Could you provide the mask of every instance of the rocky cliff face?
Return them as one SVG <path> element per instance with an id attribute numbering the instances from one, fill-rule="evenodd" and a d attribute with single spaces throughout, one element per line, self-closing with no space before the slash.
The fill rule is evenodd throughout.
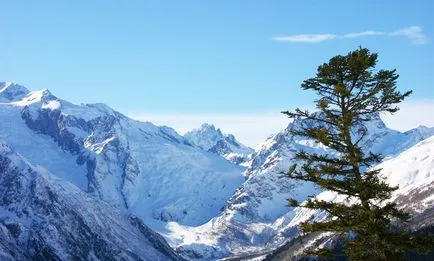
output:
<path id="1" fill-rule="evenodd" d="M 92 197 L 67 181 L 60 180 L 46 170 L 41 167 L 32 165 L 25 159 L 0 140 L 0 260 L 183 260 L 169 246 L 162 237 L 145 226 L 137 217 L 124 215 L 118 210 Z"/>

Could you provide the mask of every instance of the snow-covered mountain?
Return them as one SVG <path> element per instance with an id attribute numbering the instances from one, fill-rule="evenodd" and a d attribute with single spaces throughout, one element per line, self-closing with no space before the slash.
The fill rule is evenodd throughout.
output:
<path id="1" fill-rule="evenodd" d="M 120 211 L 101 201 L 97 200 L 65 180 L 60 180 L 46 170 L 39 166 L 34 166 L 21 156 L 16 153 L 4 142 L 0 139 L 0 259 L 5 261 L 10 260 L 83 260 L 182 260 L 170 247 L 162 237 L 145 226 L 141 220 L 133 216 L 122 215 Z"/>
<path id="2" fill-rule="evenodd" d="M 214 125 L 210 124 L 204 123 L 198 129 L 194 129 L 186 133 L 185 133 L 184 137 L 193 145 L 203 150 L 212 152 L 219 155 L 236 164 L 243 165 L 247 162 L 249 155 L 253 153 L 254 150 L 242 144 L 235 139 L 234 135 L 230 134 L 223 134 L 220 129 L 216 129 Z"/>
<path id="3" fill-rule="evenodd" d="M 284 206 L 288 197 L 303 200 L 310 195 L 322 193 L 310 183 L 298 182 L 285 178 L 284 174 L 294 162 L 293 157 L 297 151 L 304 150 L 322 153 L 334 153 L 327 148 L 304 138 L 291 136 L 289 130 L 311 122 L 300 120 L 294 121 L 284 130 L 268 139 L 254 151 L 242 145 L 231 135 L 226 135 L 211 125 L 205 124 L 181 137 L 172 129 L 130 119 L 103 104 L 73 104 L 58 98 L 47 90 L 31 91 L 16 84 L 0 83 L 0 190 L 2 194 L 0 201 L 0 259 L 15 255 L 24 259 L 33 258 L 22 249 L 35 249 L 39 253 L 53 254 L 62 259 L 69 258 L 68 244 L 80 246 L 80 242 L 85 242 L 80 257 L 98 256 L 100 251 L 115 251 L 119 258 L 135 259 L 134 254 L 149 260 L 145 252 L 158 258 L 178 259 L 160 237 L 147 228 L 144 223 L 158 232 L 185 257 L 192 259 L 212 260 L 228 256 L 263 255 L 298 235 L 297 224 L 312 213 Z M 395 198 L 404 207 L 421 215 L 432 206 L 431 158 L 433 139 L 423 140 L 434 134 L 434 128 L 420 127 L 404 133 L 388 129 L 378 115 L 375 119 L 365 124 L 368 134 L 362 142 L 365 149 L 383 153 L 388 159 L 381 166 L 395 184 L 400 184 L 401 188 Z M 126 237 L 132 237 L 131 246 L 120 242 Z M 103 241 L 95 246 L 95 237 Z M 136 249 L 136 245 L 142 245 L 143 249 Z M 72 224 L 63 228 L 62 224 Z M 323 192 L 322 196 L 331 196 Z"/>
<path id="4" fill-rule="evenodd" d="M 284 174 L 294 162 L 293 158 L 296 152 L 301 150 L 322 153 L 333 153 L 326 148 L 312 141 L 299 137 L 294 137 L 288 130 L 310 123 L 305 120 L 295 120 L 285 130 L 269 138 L 255 152 L 252 156 L 245 174 L 248 178 L 237 190 L 226 205 L 223 213 L 206 224 L 195 228 L 188 228 L 173 224 L 172 231 L 172 244 L 191 256 L 200 259 L 214 259 L 230 255 L 246 254 L 276 247 L 295 234 L 296 226 L 287 226 L 299 213 L 293 209 L 285 206 L 286 198 L 306 199 L 309 195 L 317 195 L 320 191 L 310 183 L 291 180 L 284 177 Z M 372 121 L 366 123 L 368 134 L 363 141 L 364 148 L 374 152 L 380 152 L 387 157 L 391 158 L 428 137 L 434 134 L 434 128 L 423 127 L 406 132 L 399 132 L 386 127 L 378 114 Z M 413 174 L 405 172 L 404 177 Z"/>
<path id="5" fill-rule="evenodd" d="M 413 217 L 410 227 L 414 232 L 421 228 L 434 225 L 434 137 L 429 137 L 395 157 L 383 162 L 375 167 L 382 169 L 382 174 L 391 186 L 399 186 L 399 189 L 393 193 L 391 200 L 396 202 L 398 207 L 412 213 Z M 288 241 L 287 239 L 299 236 L 297 227 L 300 223 L 309 220 L 313 217 L 318 221 L 325 219 L 327 215 L 318 211 L 311 210 L 303 208 L 295 208 L 293 212 L 288 215 L 283 216 L 279 222 L 279 233 L 267 243 L 276 246 Z M 317 245 L 331 237 L 331 234 L 321 234 L 310 239 L 310 244 L 291 249 L 286 256 L 295 256 L 302 253 L 310 245 Z M 343 202 L 346 198 L 334 192 L 328 191 L 324 191 L 316 197 L 328 201 Z"/>
<path id="6" fill-rule="evenodd" d="M 29 92 L 25 87 L 10 83 L 0 83 L 0 137 L 18 153 L 35 166 L 42 166 L 59 178 L 69 181 L 81 189 L 123 211 L 137 215 L 154 229 L 163 230 L 166 221 L 175 221 L 181 224 L 195 226 L 206 222 L 218 214 L 225 203 L 244 180 L 242 173 L 243 169 L 214 154 L 206 152 L 193 146 L 184 138 L 168 127 L 159 127 L 147 122 L 141 122 L 130 119 L 103 104 L 94 104 L 76 105 L 60 99 L 46 90 Z"/>

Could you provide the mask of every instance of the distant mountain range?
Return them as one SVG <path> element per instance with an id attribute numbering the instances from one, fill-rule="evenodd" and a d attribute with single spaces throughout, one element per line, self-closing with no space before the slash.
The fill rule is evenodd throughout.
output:
<path id="1" fill-rule="evenodd" d="M 297 225 L 313 215 L 320 218 L 325 216 L 321 213 L 312 213 L 305 210 L 286 207 L 286 199 L 292 197 L 303 200 L 311 194 L 339 201 L 338 195 L 322 191 L 308 183 L 293 181 L 282 176 L 294 162 L 293 158 L 296 151 L 305 150 L 321 153 L 334 153 L 327 148 L 310 140 L 292 136 L 288 130 L 310 122 L 296 120 L 285 129 L 268 139 L 254 150 L 243 145 L 232 135 L 223 133 L 213 125 L 206 124 L 181 136 L 171 128 L 133 120 L 103 104 L 87 104 L 77 105 L 58 98 L 48 90 L 30 91 L 20 85 L 1 82 L 0 90 L 0 260 L 120 260 L 214 260 L 231 256 L 243 259 L 262 257 L 287 244 L 299 236 Z M 416 216 L 412 226 L 419 228 L 433 225 L 433 171 L 434 128 L 420 127 L 403 133 L 389 129 L 378 116 L 372 121 L 365 124 L 369 135 L 362 141 L 366 150 L 383 153 L 387 158 L 380 166 L 390 183 L 401 185 L 393 199 Z M 319 239 L 311 238 L 312 243 Z"/>

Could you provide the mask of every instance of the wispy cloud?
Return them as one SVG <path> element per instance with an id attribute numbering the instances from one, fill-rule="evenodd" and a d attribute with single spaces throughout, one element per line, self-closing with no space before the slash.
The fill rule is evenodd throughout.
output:
<path id="1" fill-rule="evenodd" d="M 396 30 L 388 34 L 391 36 L 404 36 L 408 38 L 413 44 L 425 44 L 428 42 L 428 38 L 424 33 L 422 28 L 418 26 L 411 26 L 413 27 L 409 27 Z"/>
<path id="2" fill-rule="evenodd" d="M 304 34 L 272 37 L 272 41 L 273 40 L 281 42 L 298 43 L 316 43 L 338 39 L 346 39 L 364 37 L 380 36 L 397 37 L 405 37 L 410 40 L 411 44 L 420 45 L 428 43 L 428 37 L 424 33 L 422 27 L 418 26 L 412 26 L 408 27 L 399 29 L 389 32 L 376 31 L 372 30 L 360 32 L 353 32 L 341 35 L 326 33 L 328 34 Z"/>
<path id="3" fill-rule="evenodd" d="M 337 37 L 336 35 L 332 34 L 302 34 L 300 35 L 294 35 L 277 37 L 273 37 L 272 39 L 277 41 L 284 42 L 305 43 L 316 43 L 331 40 Z"/>
<path id="4" fill-rule="evenodd" d="M 359 37 L 372 36 L 385 35 L 385 33 L 384 32 L 372 31 L 366 31 L 362 32 L 355 32 L 346 34 L 341 37 L 344 38 L 355 38 Z"/>

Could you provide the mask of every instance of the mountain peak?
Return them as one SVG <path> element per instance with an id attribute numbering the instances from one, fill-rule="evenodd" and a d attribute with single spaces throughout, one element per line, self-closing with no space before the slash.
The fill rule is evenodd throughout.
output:
<path id="1" fill-rule="evenodd" d="M 41 93 L 41 97 L 43 101 L 55 100 L 58 99 L 56 96 L 51 93 L 49 89 L 44 89 L 40 91 Z"/>
<path id="2" fill-rule="evenodd" d="M 219 140 L 224 139 L 224 136 L 220 130 L 221 129 L 216 129 L 214 125 L 208 123 L 204 123 L 199 127 L 201 128 L 194 129 L 188 132 L 184 135 L 189 141 L 191 144 L 204 150 L 208 150 L 212 148 Z"/>
<path id="3" fill-rule="evenodd" d="M 223 157 L 236 164 L 241 164 L 247 160 L 247 156 L 253 153 L 253 149 L 245 146 L 237 141 L 234 135 L 230 134 L 223 134 L 220 129 L 211 124 L 207 123 L 203 123 L 200 128 L 187 132 L 184 136 L 191 144 L 202 149 L 203 150 L 212 152 L 217 154 Z"/>
<path id="4" fill-rule="evenodd" d="M 201 132 L 204 132 L 217 133 L 217 134 L 222 136 L 223 135 L 220 129 L 221 128 L 216 128 L 215 125 L 208 123 L 203 123 L 200 127 L 199 129 L 195 129 Z"/>
<path id="5" fill-rule="evenodd" d="M 42 103 L 42 107 L 45 108 L 45 107 L 53 109 L 55 108 L 59 108 L 60 104 L 60 103 L 59 99 L 55 96 L 47 89 L 42 89 L 44 90 L 32 91 L 27 93 L 18 99 L 13 100 L 13 104 L 16 105 L 23 107 L 26 106 Z"/>
<path id="6" fill-rule="evenodd" d="M 10 82 L 0 82 L 0 100 L 13 101 L 19 100 L 21 99 L 29 93 L 29 90 L 23 86 Z"/>
<path id="7" fill-rule="evenodd" d="M 201 124 L 200 128 L 203 129 L 215 129 L 215 126 L 212 124 L 208 123 L 205 123 Z"/>

